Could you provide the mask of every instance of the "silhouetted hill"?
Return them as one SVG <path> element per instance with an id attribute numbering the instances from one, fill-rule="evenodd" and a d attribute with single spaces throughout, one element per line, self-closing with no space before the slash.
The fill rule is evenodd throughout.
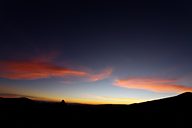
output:
<path id="1" fill-rule="evenodd" d="M 187 92 L 182 94 L 181 94 L 174 97 L 171 97 L 157 100 L 145 102 L 143 103 L 129 105 L 129 109 L 130 108 L 132 112 L 137 112 L 154 113 L 164 113 L 168 114 L 169 113 L 192 113 L 192 94 L 191 92 Z"/>
<path id="2" fill-rule="evenodd" d="M 177 96 L 182 97 L 180 96 L 185 97 L 192 97 L 192 93 L 190 92 L 187 92 L 183 93 Z"/>
<path id="3" fill-rule="evenodd" d="M 0 109 L 1 117 L 19 116 L 26 117 L 34 117 L 42 119 L 50 118 L 52 119 L 79 120 L 84 118 L 82 117 L 86 117 L 86 119 L 90 119 L 99 116 L 101 120 L 102 119 L 108 119 L 112 118 L 117 120 L 120 119 L 129 119 L 127 118 L 136 119 L 153 119 L 153 117 L 156 117 L 162 115 L 165 117 L 163 118 L 168 117 L 173 118 L 174 116 L 172 115 L 184 115 L 180 117 L 185 117 L 185 115 L 189 115 L 192 114 L 192 93 L 188 92 L 176 96 L 157 100 L 140 103 L 136 104 L 128 105 L 96 105 L 74 104 L 65 104 L 65 102 L 64 101 L 56 103 L 57 102 L 41 102 L 32 100 L 24 97 L 20 98 L 0 98 Z M 147 117 L 145 116 L 149 117 L 151 118 L 145 118 Z M 122 117 L 126 116 L 126 118 Z"/>
<path id="4" fill-rule="evenodd" d="M 1 100 L 8 103 L 9 102 L 13 102 L 20 103 L 18 102 L 26 103 L 24 102 L 29 103 L 27 102 L 32 102 L 34 101 L 30 99 L 25 97 L 22 97 L 18 98 L 1 98 Z"/>

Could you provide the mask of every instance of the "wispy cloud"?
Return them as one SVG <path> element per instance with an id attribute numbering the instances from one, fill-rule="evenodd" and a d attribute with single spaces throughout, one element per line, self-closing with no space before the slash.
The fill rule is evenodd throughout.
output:
<path id="1" fill-rule="evenodd" d="M 42 59 L 42 60 L 38 58 L 39 59 L 23 60 L 14 60 L 0 61 L 0 76 L 1 78 L 16 79 L 25 79 L 29 80 L 45 78 L 55 77 L 74 76 L 86 76 L 87 74 L 87 72 L 76 70 L 60 66 L 56 65 L 52 60 L 53 59 Z"/>
<path id="2" fill-rule="evenodd" d="M 102 80 L 107 78 L 110 77 L 113 71 L 112 68 L 109 68 L 105 69 L 100 72 L 96 74 L 90 74 L 88 78 L 89 80 L 89 81 L 93 82 Z"/>
<path id="3" fill-rule="evenodd" d="M 88 79 L 88 81 L 94 82 L 108 78 L 112 73 L 112 69 L 110 68 L 105 69 L 100 72 L 96 74 L 91 73 L 87 71 L 79 69 L 78 70 L 55 64 L 54 58 L 55 60 L 55 55 L 53 54 L 52 56 L 52 54 L 49 56 L 41 56 L 34 58 L 26 60 L 8 60 L 0 61 L 0 78 L 14 79 L 21 80 L 32 80 L 45 78 L 58 77 L 81 77 L 87 79 Z"/>
<path id="4" fill-rule="evenodd" d="M 176 84 L 179 81 L 176 79 L 169 79 L 153 78 L 128 78 L 126 79 L 119 79 L 115 81 L 114 85 L 121 87 L 133 89 L 140 89 L 152 91 L 157 92 L 169 92 L 180 93 L 190 91 L 192 91 L 192 87 L 189 87 L 184 85 Z"/>

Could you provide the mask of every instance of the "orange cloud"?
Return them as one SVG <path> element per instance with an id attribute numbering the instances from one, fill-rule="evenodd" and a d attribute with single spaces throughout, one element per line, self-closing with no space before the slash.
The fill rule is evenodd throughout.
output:
<path id="1" fill-rule="evenodd" d="M 90 82 L 91 81 L 93 82 L 105 79 L 109 77 L 110 76 L 111 76 L 113 70 L 110 68 L 106 68 L 108 69 L 105 69 L 99 73 L 97 74 L 90 74 L 88 78 Z"/>
<path id="2" fill-rule="evenodd" d="M 130 78 L 126 79 L 120 79 L 115 81 L 114 85 L 121 87 L 137 89 L 141 89 L 146 90 L 157 92 L 171 92 L 180 93 L 190 91 L 190 92 L 192 91 L 192 87 L 188 87 L 183 85 L 174 84 L 179 81 L 175 79 L 162 79 L 146 78 Z"/>
<path id="3" fill-rule="evenodd" d="M 1 78 L 18 79 L 28 79 L 30 80 L 44 78 L 55 77 L 74 76 L 86 76 L 87 74 L 87 73 L 83 71 L 75 70 L 63 67 L 53 64 L 54 63 L 50 60 L 44 61 L 33 59 L 32 60 L 22 61 L 0 61 L 0 76 Z"/>
<path id="4" fill-rule="evenodd" d="M 93 74 L 86 71 L 81 70 L 77 70 L 68 68 L 61 66 L 56 65 L 54 62 L 55 54 L 48 54 L 48 56 L 43 55 L 32 59 L 26 60 L 12 60 L 0 61 L 0 78 L 17 79 L 21 79 L 30 80 L 46 78 L 56 77 L 75 76 L 82 77 L 89 80 L 89 81 L 93 82 L 105 79 L 109 77 L 112 73 L 112 69 L 109 68 L 105 69 L 99 73 L 97 74 Z"/>

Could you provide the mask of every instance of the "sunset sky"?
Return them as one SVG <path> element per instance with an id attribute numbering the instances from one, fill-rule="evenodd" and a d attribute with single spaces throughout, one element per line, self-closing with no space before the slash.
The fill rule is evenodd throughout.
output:
<path id="1" fill-rule="evenodd" d="M 156 2 L 158 1 L 148 2 L 138 1 L 125 3 L 109 2 L 54 2 L 49 1 L 45 2 L 34 1 L 20 1 L 12 0 L 2 2 L 2 12 L 0 16 L 1 29 L 0 30 L 0 97 L 17 97 L 24 96 L 35 99 L 42 100 L 52 100 L 59 101 L 63 99 L 70 102 L 97 104 L 129 104 L 168 97 L 192 90 L 192 40 L 191 36 L 192 32 L 192 9 L 190 3 L 180 3 Z"/>

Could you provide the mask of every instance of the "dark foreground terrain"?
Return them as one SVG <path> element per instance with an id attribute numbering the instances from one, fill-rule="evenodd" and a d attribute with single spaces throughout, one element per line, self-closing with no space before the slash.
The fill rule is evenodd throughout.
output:
<path id="1" fill-rule="evenodd" d="M 112 123 L 115 121 L 126 121 L 130 123 L 130 119 L 139 120 L 137 121 L 143 120 L 147 121 L 169 119 L 175 119 L 173 118 L 189 120 L 192 113 L 192 93 L 187 92 L 174 97 L 167 98 L 158 100 L 141 103 L 137 104 L 127 105 L 95 105 L 73 104 L 60 103 L 48 102 L 43 102 L 31 100 L 27 98 L 0 98 L 0 117 L 2 121 L 2 119 L 15 120 L 31 120 L 32 122 L 37 119 L 42 121 L 44 120 L 48 121 L 52 121 L 57 120 L 58 122 L 62 120 L 66 122 L 69 121 L 82 121 L 87 122 L 85 121 L 91 120 L 98 121 L 103 120 L 104 122 L 108 120 Z"/>

